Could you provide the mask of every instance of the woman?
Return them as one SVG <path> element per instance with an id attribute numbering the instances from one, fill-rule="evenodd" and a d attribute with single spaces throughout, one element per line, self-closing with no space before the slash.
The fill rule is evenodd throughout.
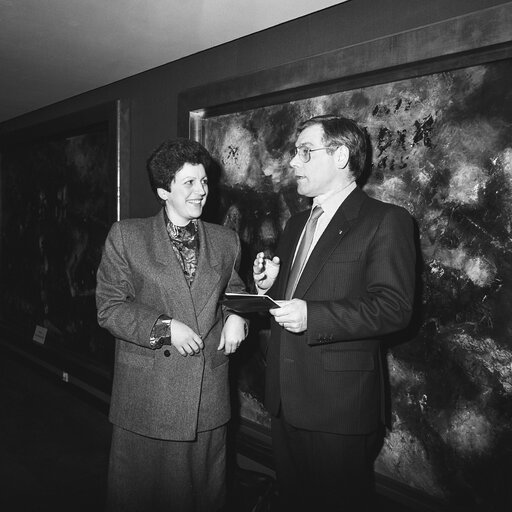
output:
<path id="1" fill-rule="evenodd" d="M 230 417 L 228 381 L 228 354 L 235 352 L 248 331 L 244 319 L 223 309 L 218 300 L 226 292 L 244 292 L 244 285 L 237 273 L 240 256 L 240 244 L 235 231 L 199 220 L 208 194 L 207 172 L 210 162 L 210 155 L 199 143 L 186 139 L 164 141 L 147 162 L 152 187 L 164 208 L 153 218 L 124 220 L 114 224 L 107 238 L 97 277 L 96 294 L 99 324 L 110 331 L 116 338 L 115 368 L 110 411 L 113 433 L 109 467 L 108 509 L 127 511 L 214 511 L 221 508 L 225 500 L 226 440 L 226 424 Z"/>

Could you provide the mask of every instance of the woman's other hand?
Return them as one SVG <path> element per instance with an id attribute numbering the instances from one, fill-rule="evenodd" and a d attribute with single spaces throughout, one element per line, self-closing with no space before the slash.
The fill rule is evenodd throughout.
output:
<path id="1" fill-rule="evenodd" d="M 232 313 L 226 320 L 221 334 L 220 343 L 218 347 L 218 351 L 224 349 L 224 353 L 227 355 L 235 352 L 247 335 L 247 330 L 246 321 L 241 317 Z"/>

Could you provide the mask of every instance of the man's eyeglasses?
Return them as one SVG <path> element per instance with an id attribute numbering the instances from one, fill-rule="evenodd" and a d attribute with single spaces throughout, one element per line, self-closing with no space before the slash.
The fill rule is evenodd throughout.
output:
<path id="1" fill-rule="evenodd" d="M 331 149 L 333 146 L 328 147 L 310 148 L 307 146 L 302 146 L 296 147 L 291 151 L 292 158 L 298 155 L 300 160 L 304 163 L 309 162 L 311 158 L 311 152 L 322 150 Z"/>

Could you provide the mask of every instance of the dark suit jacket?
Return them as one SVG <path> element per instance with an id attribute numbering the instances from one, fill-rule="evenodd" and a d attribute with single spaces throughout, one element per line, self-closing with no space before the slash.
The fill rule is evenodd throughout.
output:
<path id="1" fill-rule="evenodd" d="M 266 392 L 266 405 L 271 414 L 277 415 L 282 405 L 286 421 L 299 428 L 343 434 L 366 434 L 378 429 L 383 419 L 382 386 L 381 336 L 406 328 L 411 316 L 415 277 L 415 250 L 412 219 L 405 209 L 373 199 L 357 188 L 343 202 L 313 250 L 293 296 L 307 301 L 307 330 L 300 334 L 289 333 L 273 321 L 267 357 Z M 288 221 L 277 250 L 281 263 L 280 273 L 269 294 L 276 299 L 283 299 L 294 251 L 310 212 L 306 211 L 294 216 Z"/>
<path id="2" fill-rule="evenodd" d="M 96 296 L 99 324 L 110 331 L 116 338 L 115 368 L 110 411 L 110 421 L 123 428 L 153 438 L 175 440 L 193 440 L 197 432 L 214 428 L 226 423 L 230 417 L 228 382 L 228 357 L 221 351 L 217 351 L 225 313 L 217 301 L 225 291 L 244 292 L 244 285 L 237 273 L 240 256 L 240 244 L 236 233 L 224 227 L 199 221 L 199 234 L 200 246 L 196 276 L 191 289 L 187 284 L 181 267 L 173 251 L 165 225 L 163 214 L 159 212 L 155 217 L 144 219 L 128 219 L 114 224 L 107 238 L 101 263 L 98 271 Z M 171 345 L 154 350 L 149 347 L 150 334 L 157 319 L 163 313 L 186 324 L 203 337 L 205 348 L 201 355 L 182 357 Z"/>

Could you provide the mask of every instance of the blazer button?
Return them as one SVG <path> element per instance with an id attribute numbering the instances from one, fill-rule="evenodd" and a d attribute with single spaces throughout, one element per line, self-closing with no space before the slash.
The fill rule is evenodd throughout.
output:
<path id="1" fill-rule="evenodd" d="M 170 351 L 166 349 L 165 351 L 164 349 L 164 355 L 165 357 L 169 357 L 170 355 Z"/>

